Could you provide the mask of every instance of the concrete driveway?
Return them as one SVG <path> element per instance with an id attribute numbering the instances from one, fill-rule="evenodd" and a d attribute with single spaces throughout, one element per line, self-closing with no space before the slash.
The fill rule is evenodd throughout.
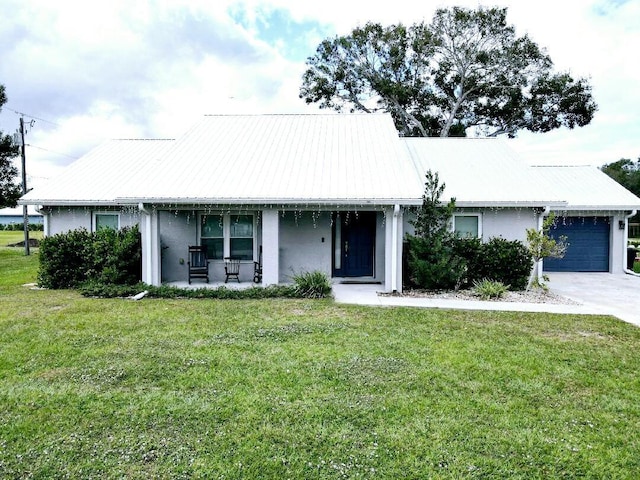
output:
<path id="1" fill-rule="evenodd" d="M 548 273 L 550 290 L 555 293 L 579 302 L 593 311 L 615 316 L 623 320 L 640 326 L 640 277 L 626 274 L 594 273 Z"/>

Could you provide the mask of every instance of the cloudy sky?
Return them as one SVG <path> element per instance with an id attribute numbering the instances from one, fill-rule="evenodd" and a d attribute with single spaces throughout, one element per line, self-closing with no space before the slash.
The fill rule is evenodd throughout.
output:
<path id="1" fill-rule="evenodd" d="M 531 163 L 604 164 L 623 158 L 637 159 L 640 155 L 640 0 L 555 0 L 486 2 L 462 0 L 456 2 L 417 0 L 373 1 L 327 0 L 312 2 L 296 0 L 111 0 L 103 2 L 59 0 L 3 0 L 3 13 L 0 22 L 0 83 L 5 85 L 9 100 L 0 115 L 0 130 L 11 134 L 17 129 L 21 112 L 27 125 L 27 169 L 32 187 L 58 173 L 60 169 L 108 138 L 177 138 L 204 114 L 239 113 L 318 113 L 317 105 L 307 106 L 297 95 L 305 62 L 323 38 L 344 34 L 370 20 L 388 24 L 430 20 L 436 8 L 457 5 L 469 6 L 508 6 L 508 18 L 520 34 L 528 33 L 540 46 L 545 47 L 559 70 L 590 79 L 599 110 L 589 126 L 572 131 L 564 129 L 544 134 L 521 133 L 511 144 Z"/>

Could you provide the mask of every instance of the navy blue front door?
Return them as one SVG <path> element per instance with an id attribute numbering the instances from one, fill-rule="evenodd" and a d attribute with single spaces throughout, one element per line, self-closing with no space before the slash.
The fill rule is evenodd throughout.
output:
<path id="1" fill-rule="evenodd" d="M 609 252 L 610 222 L 608 217 L 561 217 L 555 219 L 555 224 L 550 230 L 550 236 L 557 239 L 561 236 L 566 236 L 569 246 L 563 259 L 546 258 L 543 262 L 543 270 L 550 272 L 560 272 L 564 271 L 575 272 L 609 272 Z"/>
<path id="2" fill-rule="evenodd" d="M 375 239 L 376 212 L 342 212 L 336 216 L 334 224 L 334 275 L 346 277 L 361 277 L 374 275 Z"/>

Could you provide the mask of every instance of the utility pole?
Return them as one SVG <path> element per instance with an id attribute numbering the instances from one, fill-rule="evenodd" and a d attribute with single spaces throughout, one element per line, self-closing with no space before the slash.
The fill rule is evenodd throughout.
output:
<path id="1" fill-rule="evenodd" d="M 24 196 L 27 192 L 26 160 L 25 134 L 24 129 L 24 120 L 22 116 L 20 118 L 21 151 L 22 171 L 22 193 Z M 23 205 L 23 219 L 24 235 L 25 255 L 30 256 L 29 233 L 29 228 L 28 209 L 27 205 Z"/>

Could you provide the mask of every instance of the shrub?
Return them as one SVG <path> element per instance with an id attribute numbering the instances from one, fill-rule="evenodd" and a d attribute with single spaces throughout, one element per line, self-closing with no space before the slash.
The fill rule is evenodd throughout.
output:
<path id="1" fill-rule="evenodd" d="M 40 286 L 53 289 L 74 288 L 90 279 L 102 284 L 133 284 L 141 280 L 141 245 L 138 227 L 134 226 L 115 231 L 110 229 L 102 229 L 96 233 L 90 233 L 84 228 L 44 238 L 40 245 L 40 267 L 38 275 L 38 282 Z"/>
<path id="2" fill-rule="evenodd" d="M 452 289 L 460 287 L 470 287 L 484 279 L 489 279 L 508 285 L 515 290 L 525 290 L 532 266 L 531 255 L 525 245 L 518 240 L 510 241 L 496 236 L 484 244 L 478 239 L 465 239 L 455 238 L 443 241 L 439 244 L 429 240 L 416 237 L 407 236 L 408 262 L 411 267 L 411 275 L 410 279 L 414 286 L 429 289 Z"/>
<path id="3" fill-rule="evenodd" d="M 425 189 L 422 200 L 422 204 L 416 212 L 416 217 L 411 223 L 415 228 L 415 235 L 407 235 L 406 240 L 408 248 L 407 264 L 409 271 L 409 281 L 414 286 L 427 289 L 445 289 L 458 288 L 462 282 L 466 271 L 466 263 L 461 257 L 455 254 L 454 249 L 455 238 L 449 228 L 449 221 L 455 207 L 455 199 L 451 199 L 447 204 L 442 204 L 440 200 L 446 185 L 440 183 L 438 174 L 429 170 L 426 174 Z"/>
<path id="4" fill-rule="evenodd" d="M 466 264 L 463 258 L 455 254 L 453 246 L 455 239 L 442 237 L 428 238 L 407 236 L 408 252 L 408 263 L 410 271 L 409 280 L 413 286 L 430 290 L 447 289 L 456 289 L 460 287 L 466 274 Z"/>
<path id="5" fill-rule="evenodd" d="M 472 286 L 474 282 L 482 278 L 483 264 L 483 245 L 480 239 L 476 238 L 455 238 L 452 245 L 454 254 L 458 257 L 464 259 L 466 267 L 463 278 L 461 280 L 461 287 L 466 288 Z"/>
<path id="6" fill-rule="evenodd" d="M 53 289 L 72 288 L 87 280 L 87 273 L 91 256 L 91 241 L 92 235 L 85 229 L 78 229 L 63 234 L 59 234 L 44 238 L 40 244 L 38 282 L 40 286 Z"/>
<path id="7" fill-rule="evenodd" d="M 202 299 L 254 299 L 277 298 L 302 298 L 294 285 L 273 285 L 265 287 L 251 287 L 247 289 L 230 289 L 224 286 L 213 289 L 206 288 L 192 289 L 187 289 L 171 286 L 153 286 L 142 283 L 138 283 L 134 285 L 119 285 L 107 284 L 94 280 L 86 282 L 79 286 L 79 290 L 83 296 L 90 297 L 110 298 L 129 297 L 147 290 L 147 298 L 179 298 Z"/>
<path id="8" fill-rule="evenodd" d="M 24 224 L 21 222 L 19 223 L 0 224 L 0 230 L 11 231 L 24 231 Z M 40 223 L 29 223 L 28 228 L 29 231 L 44 231 L 44 224 Z"/>
<path id="9" fill-rule="evenodd" d="M 298 295 L 304 298 L 324 298 L 330 295 L 332 289 L 330 280 L 325 273 L 316 270 L 293 275 L 294 287 Z"/>
<path id="10" fill-rule="evenodd" d="M 137 227 L 126 227 L 118 231 L 106 228 L 100 230 L 94 234 L 93 245 L 93 271 L 88 274 L 88 278 L 94 278 L 104 283 L 119 284 L 130 284 L 138 282 L 141 278 L 141 244 L 139 232 Z"/>
<path id="11" fill-rule="evenodd" d="M 493 299 L 498 299 L 503 297 L 509 287 L 504 285 L 502 282 L 485 279 L 479 281 L 475 281 L 473 284 L 473 290 L 474 294 L 484 300 Z"/>
<path id="12" fill-rule="evenodd" d="M 533 266 L 533 262 L 531 254 L 523 242 L 516 240 L 511 241 L 498 237 L 494 237 L 486 243 L 482 245 L 481 252 L 482 260 L 481 264 L 482 266 L 475 275 L 475 280 L 486 278 L 508 285 L 514 290 L 524 290 L 527 286 L 530 273 Z"/>

